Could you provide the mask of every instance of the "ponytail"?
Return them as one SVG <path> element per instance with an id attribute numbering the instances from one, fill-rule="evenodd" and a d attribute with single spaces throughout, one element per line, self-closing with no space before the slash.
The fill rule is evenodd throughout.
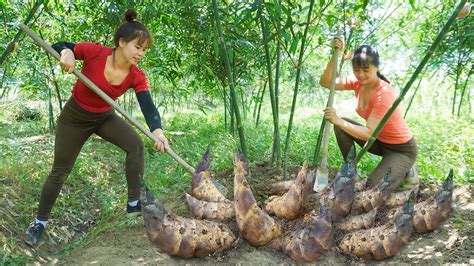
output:
<path id="1" fill-rule="evenodd" d="M 389 85 L 390 83 L 386 77 L 379 72 L 381 71 L 377 71 L 377 76 L 381 79 L 388 83 Z"/>

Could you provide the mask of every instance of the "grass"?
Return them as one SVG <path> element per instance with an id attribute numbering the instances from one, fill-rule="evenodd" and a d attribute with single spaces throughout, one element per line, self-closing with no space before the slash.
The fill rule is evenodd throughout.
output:
<path id="1" fill-rule="evenodd" d="M 48 130 L 46 119 L 16 121 L 14 115 L 19 106 L 12 102 L 0 104 L 0 127 L 0 149 L 2 153 L 0 160 L 0 207 L 1 246 L 0 257 L 2 264 L 25 264 L 45 256 L 40 252 L 32 252 L 22 244 L 23 232 L 35 215 L 42 186 L 50 170 L 53 158 L 54 134 Z M 135 224 L 135 220 L 126 218 L 124 208 L 127 196 L 123 162 L 126 157 L 120 149 L 98 138 L 92 138 L 85 145 L 55 205 L 47 232 L 47 237 L 57 243 L 56 249 L 62 250 L 56 256 L 65 256 L 76 247 L 87 243 L 111 227 L 127 228 Z M 419 146 L 418 169 L 422 180 L 443 180 L 450 169 L 454 167 L 456 183 L 473 183 L 474 129 L 472 121 L 424 117 L 419 116 L 408 121 L 416 137 Z M 238 135 L 233 136 L 225 130 L 221 112 L 213 112 L 206 114 L 189 112 L 183 115 L 168 115 L 164 125 L 171 144 L 175 152 L 192 165 L 196 165 L 207 146 L 211 145 L 212 167 L 216 173 L 233 167 L 232 159 L 238 144 Z M 192 176 L 165 154 L 157 152 L 152 148 L 151 141 L 146 140 L 145 177 L 148 186 L 160 197 L 179 198 L 182 191 L 188 188 Z M 295 119 L 289 157 L 290 165 L 300 165 L 305 160 L 312 161 L 320 118 L 306 113 L 304 119 Z M 273 127 L 270 117 L 263 117 L 259 127 L 245 125 L 250 164 L 270 160 Z M 333 135 L 330 144 L 329 167 L 339 167 L 343 163 Z M 380 158 L 367 154 L 359 165 L 362 174 L 368 174 L 377 164 Z M 281 127 L 282 147 L 286 127 Z M 77 232 L 68 236 L 65 232 Z"/>
<path id="2" fill-rule="evenodd" d="M 420 117 L 408 120 L 417 139 L 417 143 L 419 147 L 419 153 L 417 161 L 420 177 L 424 180 L 435 180 L 444 179 L 450 168 L 454 169 L 456 183 L 474 183 L 474 126 L 473 121 L 450 118 L 449 117 L 443 118 Z"/>

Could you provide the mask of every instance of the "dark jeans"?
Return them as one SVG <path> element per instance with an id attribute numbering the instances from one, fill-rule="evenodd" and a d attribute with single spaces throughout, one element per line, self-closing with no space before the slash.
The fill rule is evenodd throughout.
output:
<path id="1" fill-rule="evenodd" d="M 385 175 L 390 167 L 391 171 L 391 187 L 396 188 L 412 167 L 416 160 L 417 154 L 417 146 L 414 138 L 405 143 L 404 144 L 389 144 L 381 142 L 377 139 L 369 149 L 369 152 L 383 157 L 381 161 L 372 173 L 368 176 L 368 182 L 369 186 L 373 186 L 379 183 L 379 182 Z M 344 158 L 346 158 L 354 141 L 362 147 L 367 142 L 356 138 L 337 127 L 334 127 L 336 137 L 339 148 Z M 352 120 L 343 117 L 343 119 L 353 124 L 362 125 Z"/>
<path id="2" fill-rule="evenodd" d="M 125 170 L 128 188 L 128 200 L 134 200 L 139 199 L 140 191 L 139 180 L 143 177 L 144 165 L 144 149 L 142 140 L 133 128 L 123 119 L 116 114 L 113 109 L 104 113 L 95 113 L 89 112 L 81 108 L 71 96 L 65 106 L 58 120 L 58 126 L 55 139 L 54 161 L 52 169 L 43 187 L 40 200 L 37 218 L 41 220 L 46 220 L 50 217 L 50 213 L 63 185 L 71 170 L 81 149 L 86 141 L 92 134 L 96 134 L 111 143 L 119 147 L 126 152 Z"/>

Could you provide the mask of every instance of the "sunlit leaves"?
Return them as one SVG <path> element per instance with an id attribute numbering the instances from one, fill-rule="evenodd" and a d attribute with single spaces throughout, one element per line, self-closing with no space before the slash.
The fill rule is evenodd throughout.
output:
<path id="1" fill-rule="evenodd" d="M 220 49 L 217 44 L 215 29 L 210 13 L 209 1 L 199 0 L 180 0 L 168 2 L 147 0 L 133 1 L 68 1 L 50 0 L 42 13 L 31 27 L 36 33 L 40 28 L 48 44 L 58 41 L 91 41 L 113 46 L 112 37 L 123 16 L 123 11 L 130 7 L 136 8 L 141 21 L 148 26 L 155 40 L 155 44 L 140 64 L 153 85 L 152 91 L 157 93 L 158 97 L 171 97 L 185 101 L 195 95 L 210 97 L 222 97 L 222 82 L 225 78 Z M 317 0 L 309 30 L 305 60 L 312 70 L 307 73 L 317 78 L 330 53 L 329 41 L 338 25 L 343 25 L 346 19 L 355 15 L 359 17 L 361 28 L 353 29 L 349 49 L 364 42 L 379 47 L 383 63 L 398 62 L 396 70 L 386 65 L 390 78 L 396 77 L 399 85 L 410 75 L 409 64 L 416 63 L 456 5 L 457 1 L 397 1 L 365 0 L 351 1 Z M 223 32 L 233 60 L 237 85 L 248 95 L 261 79 L 265 59 L 262 47 L 261 29 L 258 25 L 257 1 L 219 1 L 223 24 Z M 281 88 L 285 90 L 295 77 L 294 70 L 299 45 L 301 41 L 309 1 L 297 1 L 261 0 L 264 7 L 262 15 L 270 33 L 267 42 L 273 55 L 277 43 L 281 43 L 283 76 L 288 84 Z M 456 22 L 457 30 L 448 34 L 445 41 L 430 61 L 430 69 L 442 68 L 453 77 L 456 55 L 460 51 L 466 55 L 462 82 L 467 76 L 472 55 L 474 30 L 473 14 Z M 40 75 L 32 69 L 31 52 L 39 49 L 23 35 L 19 46 L 9 59 L 5 80 L 30 83 L 23 86 L 25 91 L 31 90 L 29 94 L 44 99 L 49 77 L 48 71 Z M 17 30 L 11 26 L 16 22 L 24 20 L 33 4 L 31 1 L 12 1 L 10 5 L 0 0 L 0 49 L 5 48 Z M 63 98 L 69 97 L 74 78 L 59 71 L 55 74 L 59 80 Z M 402 7 L 376 29 L 385 10 L 401 3 Z M 39 70 L 48 68 L 47 60 L 43 53 L 33 62 Z M 301 90 L 315 95 L 314 88 L 303 82 Z M 344 33 L 346 42 L 351 30 L 346 26 Z M 349 67 L 343 73 L 351 72 Z"/>
<path id="2" fill-rule="evenodd" d="M 369 3 L 369 0 L 362 0 L 362 7 L 365 9 Z"/>

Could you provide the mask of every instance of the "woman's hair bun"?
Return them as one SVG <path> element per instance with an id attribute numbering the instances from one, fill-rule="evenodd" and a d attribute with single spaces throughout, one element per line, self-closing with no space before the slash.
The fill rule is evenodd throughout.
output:
<path id="1" fill-rule="evenodd" d="M 124 15 L 125 16 L 125 20 L 129 22 L 132 22 L 136 20 L 138 15 L 136 11 L 133 9 L 131 8 L 127 10 Z"/>

